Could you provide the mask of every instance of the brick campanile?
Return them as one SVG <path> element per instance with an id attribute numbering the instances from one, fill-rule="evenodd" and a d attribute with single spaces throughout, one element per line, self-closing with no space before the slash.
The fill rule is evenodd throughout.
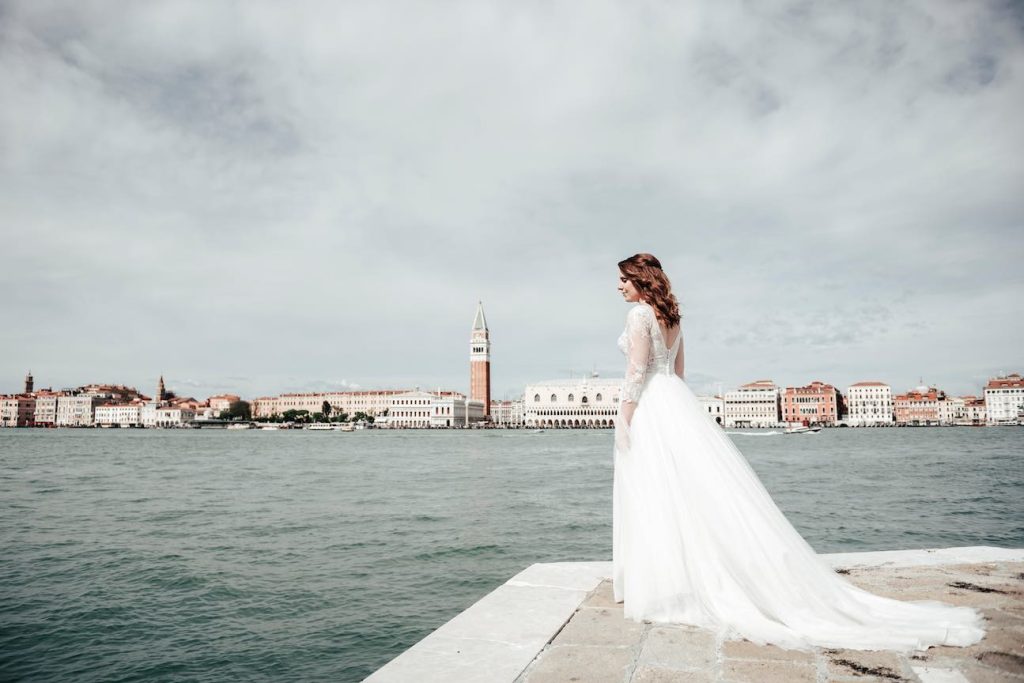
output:
<path id="1" fill-rule="evenodd" d="M 482 302 L 478 302 L 478 306 L 472 327 L 470 344 L 471 348 L 470 357 L 470 399 L 484 401 L 484 416 L 490 416 L 491 381 L 490 376 L 490 345 L 489 334 L 482 306 Z"/>

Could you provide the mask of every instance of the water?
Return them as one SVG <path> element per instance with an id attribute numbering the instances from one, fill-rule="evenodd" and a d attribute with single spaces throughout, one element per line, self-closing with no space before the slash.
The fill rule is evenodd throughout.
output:
<path id="1" fill-rule="evenodd" d="M 611 433 L 601 431 L 493 432 L 299 432 L 0 430 L 0 679 L 49 681 L 252 680 L 359 680 L 532 562 L 610 559 Z M 1024 428 L 827 430 L 815 435 L 732 436 L 794 524 L 819 552 L 977 545 L 1024 547 Z"/>

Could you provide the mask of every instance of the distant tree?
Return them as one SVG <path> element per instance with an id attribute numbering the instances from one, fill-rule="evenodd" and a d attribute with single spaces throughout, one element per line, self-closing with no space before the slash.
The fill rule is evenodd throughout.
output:
<path id="1" fill-rule="evenodd" d="M 332 406 L 327 400 L 323 400 L 322 407 L 321 411 L 326 419 L 329 418 L 332 411 Z"/>
<path id="2" fill-rule="evenodd" d="M 313 422 L 320 423 L 326 421 L 324 413 L 316 412 L 318 413 L 313 413 L 311 417 Z"/>
<path id="3" fill-rule="evenodd" d="M 287 422 L 304 422 L 308 421 L 309 411 L 307 410 L 303 410 L 289 409 L 283 413 L 282 418 Z"/>

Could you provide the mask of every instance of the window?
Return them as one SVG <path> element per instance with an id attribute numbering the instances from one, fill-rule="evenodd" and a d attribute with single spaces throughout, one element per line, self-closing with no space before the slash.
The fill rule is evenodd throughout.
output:
<path id="1" fill-rule="evenodd" d="M 601 402 L 602 400 L 602 394 L 600 393 L 599 392 L 596 396 L 596 401 Z"/>
<path id="2" fill-rule="evenodd" d="M 574 402 L 574 396 L 571 392 L 568 396 L 568 401 L 570 402 Z"/>
<path id="3" fill-rule="evenodd" d="M 556 402 L 557 400 L 557 398 L 555 394 L 552 394 L 550 398 L 551 403 L 552 402 Z"/>
<path id="4" fill-rule="evenodd" d="M 539 394 L 535 394 L 534 401 L 536 402 L 540 402 L 541 399 Z"/>

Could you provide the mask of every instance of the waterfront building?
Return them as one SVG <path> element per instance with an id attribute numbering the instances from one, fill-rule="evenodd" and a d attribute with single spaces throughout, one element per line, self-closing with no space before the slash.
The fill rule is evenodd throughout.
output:
<path id="1" fill-rule="evenodd" d="M 1014 373 L 1006 376 L 991 378 L 984 389 L 984 397 L 986 408 L 987 423 L 991 425 L 1008 424 L 1018 424 L 1024 421 L 1024 379 L 1018 374 Z"/>
<path id="2" fill-rule="evenodd" d="M 56 425 L 57 403 L 60 393 L 47 390 L 42 390 L 35 393 L 35 407 L 34 422 L 36 427 L 53 427 Z"/>
<path id="3" fill-rule="evenodd" d="M 782 394 L 781 403 L 783 420 L 790 425 L 803 424 L 836 425 L 839 414 L 839 392 L 834 386 L 819 381 L 815 381 L 808 385 L 801 387 L 787 387 Z"/>
<path id="4" fill-rule="evenodd" d="M 617 413 L 623 379 L 604 379 L 595 374 L 578 379 L 553 380 L 526 385 L 524 396 L 523 418 L 525 426 L 539 428 L 610 428 Z"/>
<path id="5" fill-rule="evenodd" d="M 278 409 L 278 397 L 260 397 L 252 400 L 251 405 L 251 416 L 255 419 L 271 418 L 283 412 Z"/>
<path id="6" fill-rule="evenodd" d="M 31 427 L 35 425 L 35 397 L 26 394 L 9 396 L 0 396 L 0 427 Z"/>
<path id="7" fill-rule="evenodd" d="M 957 418 L 965 412 L 966 406 L 964 399 L 960 397 L 950 396 L 946 396 L 945 399 L 938 402 L 938 417 L 940 425 L 947 426 L 956 424 Z"/>
<path id="8" fill-rule="evenodd" d="M 726 428 L 765 428 L 779 426 L 782 420 L 780 390 L 771 380 L 759 380 L 742 386 L 727 393 L 724 400 L 725 424 Z"/>
<path id="9" fill-rule="evenodd" d="M 470 399 L 483 402 L 485 415 L 489 415 L 491 402 L 490 347 L 489 331 L 487 325 L 482 306 L 482 302 L 478 302 L 478 306 L 471 331 L 470 348 Z"/>
<path id="10" fill-rule="evenodd" d="M 157 411 L 160 406 L 156 401 L 143 401 L 140 406 L 140 421 L 143 427 L 150 428 L 156 427 L 157 423 Z"/>
<path id="11" fill-rule="evenodd" d="M 383 427 L 398 428 L 462 427 L 484 419 L 483 405 L 478 401 L 470 400 L 461 392 L 443 391 L 428 392 L 417 389 L 392 396 L 386 418 L 377 420 Z"/>
<path id="12" fill-rule="evenodd" d="M 960 397 L 960 408 L 954 419 L 955 424 L 963 426 L 978 426 L 986 424 L 986 405 L 984 397 L 969 396 Z"/>
<path id="13" fill-rule="evenodd" d="M 141 408 L 143 403 L 140 399 L 134 402 L 125 404 L 111 403 L 100 404 L 95 407 L 94 416 L 95 425 L 101 427 L 142 427 Z"/>
<path id="14" fill-rule="evenodd" d="M 240 397 L 232 394 L 223 394 L 209 397 L 206 403 L 208 408 L 212 411 L 213 417 L 219 417 L 221 412 L 229 410 L 232 403 L 240 402 Z"/>
<path id="15" fill-rule="evenodd" d="M 945 392 L 926 385 L 922 385 L 904 394 L 898 395 L 894 398 L 894 420 L 897 425 L 906 426 L 937 426 L 942 424 L 942 418 L 949 413 L 944 406 L 940 408 L 940 402 L 945 402 L 946 398 Z"/>
<path id="16" fill-rule="evenodd" d="M 713 420 L 718 424 L 724 426 L 724 413 L 725 407 L 724 398 L 717 396 L 698 396 L 702 410 Z"/>
<path id="17" fill-rule="evenodd" d="M 69 394 L 58 396 L 57 402 L 56 421 L 56 427 L 79 427 L 94 426 L 94 410 L 97 405 L 106 402 L 105 397 L 89 394 Z"/>
<path id="18" fill-rule="evenodd" d="M 846 422 L 851 426 L 890 426 L 894 424 L 893 400 L 891 387 L 885 383 L 874 381 L 864 381 L 849 386 L 846 395 L 847 409 Z"/>
<path id="19" fill-rule="evenodd" d="M 522 399 L 514 400 L 492 400 L 490 413 L 492 421 L 499 426 L 514 428 L 522 427 L 524 423 L 524 403 Z"/>
<path id="20" fill-rule="evenodd" d="M 155 427 L 181 427 L 189 424 L 195 421 L 196 414 L 194 410 L 186 405 L 181 405 L 177 406 L 165 406 L 157 407 L 155 411 Z"/>
<path id="21" fill-rule="evenodd" d="M 290 393 L 282 394 L 277 397 L 262 397 L 254 400 L 251 407 L 254 417 L 267 418 L 280 415 L 289 410 L 306 410 L 311 413 L 321 413 L 325 399 L 331 406 L 332 414 L 346 413 L 351 417 L 356 413 L 361 412 L 369 416 L 383 415 L 389 408 L 392 397 L 409 392 L 409 389 L 385 389 L 383 390 L 363 390 L 336 392 Z"/>

